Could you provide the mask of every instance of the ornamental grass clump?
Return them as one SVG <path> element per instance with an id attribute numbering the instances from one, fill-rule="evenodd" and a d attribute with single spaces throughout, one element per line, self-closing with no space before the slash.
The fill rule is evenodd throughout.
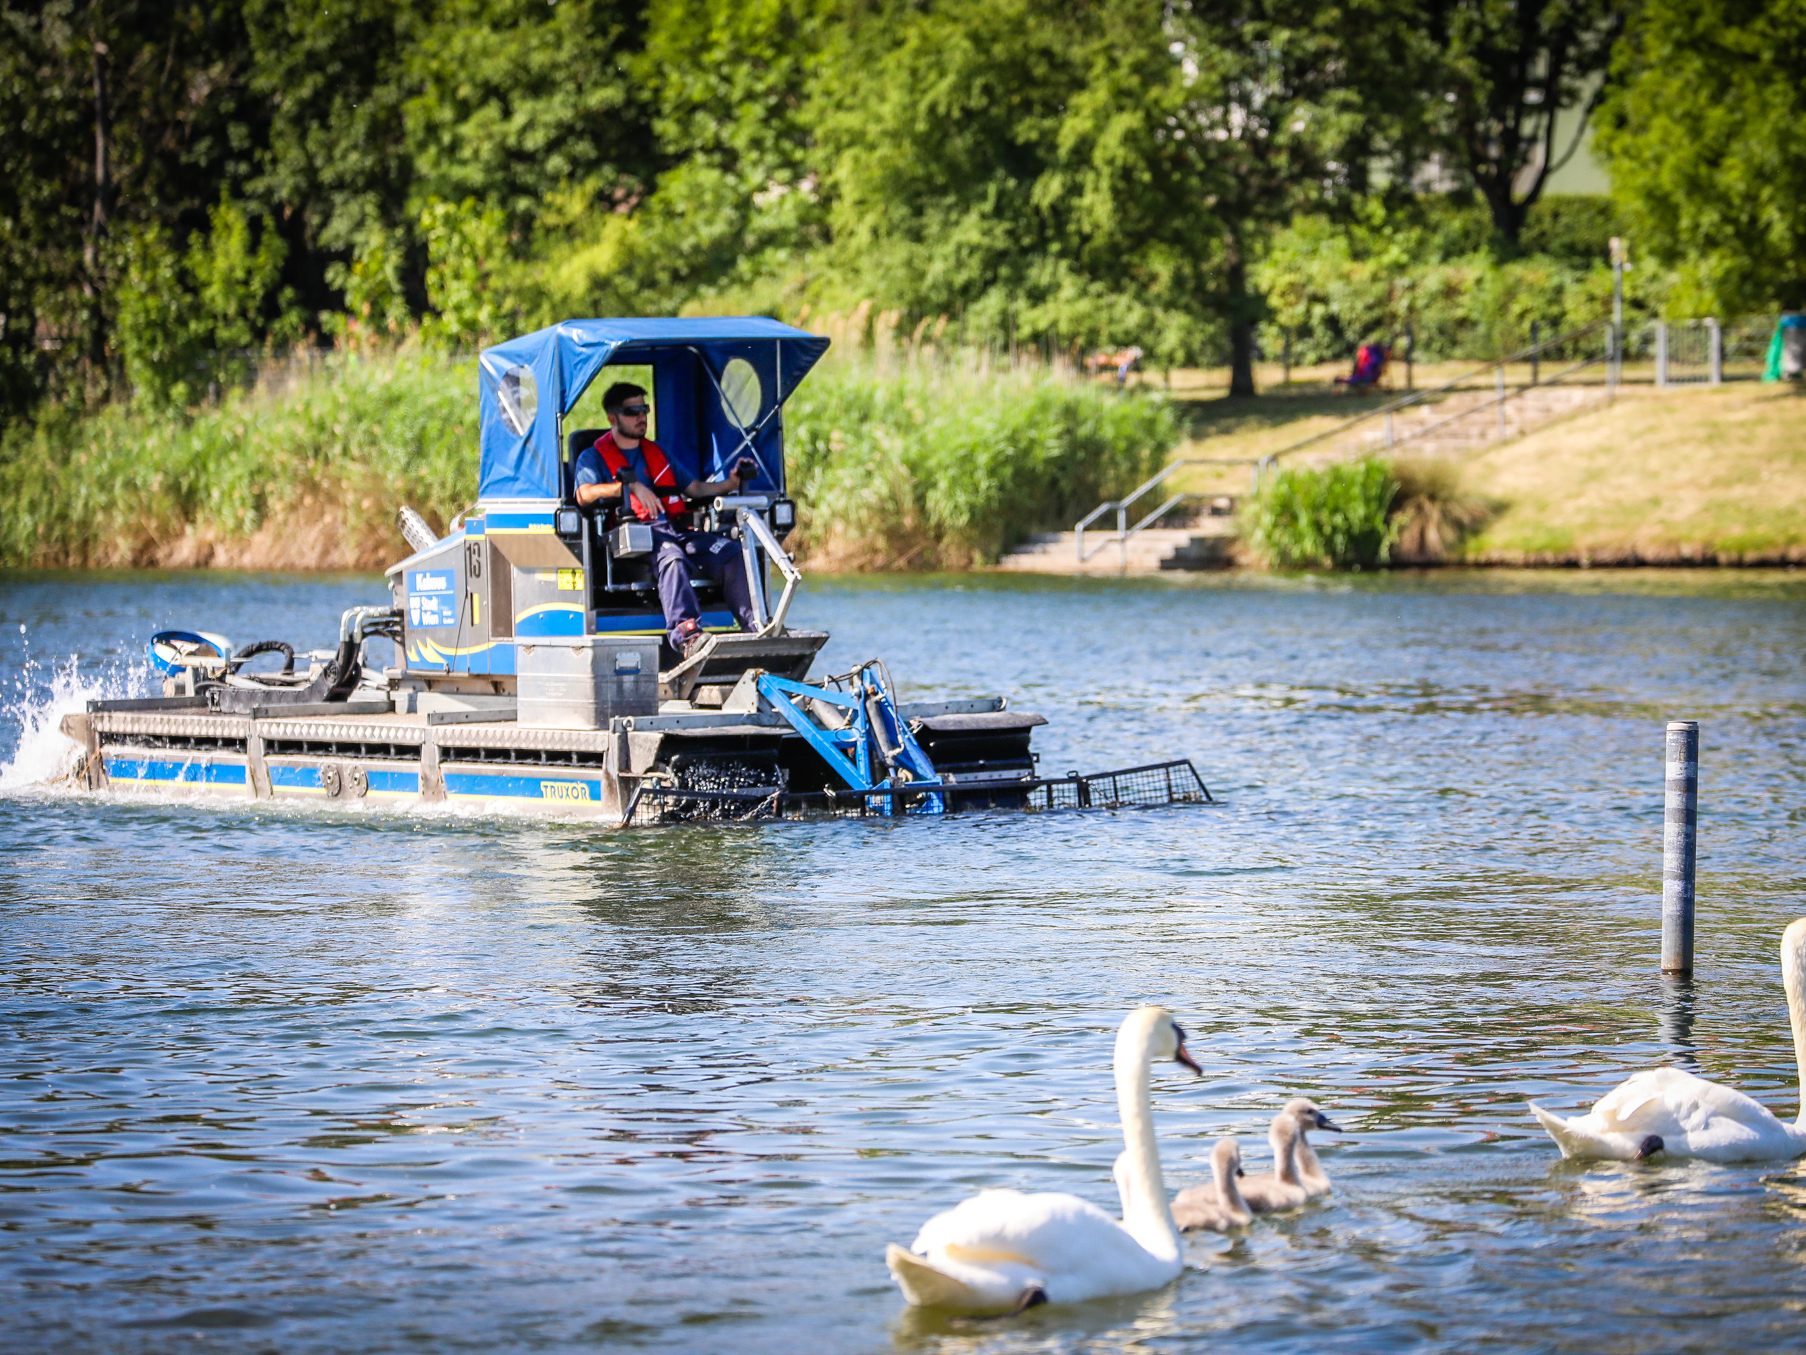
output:
<path id="1" fill-rule="evenodd" d="M 1390 514 L 1400 488 L 1387 465 L 1374 457 L 1320 467 L 1280 470 L 1270 477 L 1252 501 L 1245 537 L 1256 555 L 1270 567 L 1283 570 L 1320 569 L 1356 570 L 1376 568 L 1386 564 L 1399 527 Z"/>
<path id="2" fill-rule="evenodd" d="M 1457 555 L 1463 542 L 1486 525 L 1497 514 L 1495 504 L 1465 488 L 1460 466 L 1444 459 L 1422 458 L 1394 461 L 1390 467 L 1399 489 L 1390 512 L 1397 531 L 1391 558 L 1398 564 L 1439 564 Z"/>

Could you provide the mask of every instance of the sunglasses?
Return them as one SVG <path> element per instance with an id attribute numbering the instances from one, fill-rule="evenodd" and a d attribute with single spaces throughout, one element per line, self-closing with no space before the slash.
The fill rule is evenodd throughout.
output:
<path id="1" fill-rule="evenodd" d="M 620 413 L 625 416 L 634 418 L 648 416 L 650 409 L 650 404 L 641 403 L 636 405 L 632 404 L 620 406 Z"/>

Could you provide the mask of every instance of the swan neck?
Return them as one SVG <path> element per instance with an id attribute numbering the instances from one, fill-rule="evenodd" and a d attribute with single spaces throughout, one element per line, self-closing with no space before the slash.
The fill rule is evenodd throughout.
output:
<path id="1" fill-rule="evenodd" d="M 1796 1121 L 1796 1128 L 1806 1130 L 1806 928 L 1796 921 L 1784 935 L 1782 949 L 1782 969 L 1796 1063 L 1800 1106 Z"/>
<path id="2" fill-rule="evenodd" d="M 1269 1129 L 1269 1144 L 1274 1156 L 1276 1177 L 1280 1181 L 1291 1186 L 1301 1186 L 1297 1150 L 1300 1136 L 1290 1118 L 1276 1117 Z"/>
<path id="3" fill-rule="evenodd" d="M 1251 1215 L 1251 1211 L 1240 1189 L 1233 1162 L 1226 1158 L 1219 1166 L 1213 1164 L 1219 1199 L 1226 1209 L 1235 1215 L 1245 1218 Z"/>
<path id="4" fill-rule="evenodd" d="M 1147 1252 L 1163 1260 L 1178 1261 L 1182 1244 L 1171 1213 L 1161 1168 L 1152 1117 L 1149 1070 L 1150 1055 L 1144 1040 L 1138 1046 L 1119 1044 L 1115 1061 L 1115 1080 L 1125 1147 L 1124 1227 Z"/>
<path id="5" fill-rule="evenodd" d="M 1327 1180 L 1320 1161 L 1305 1132 L 1301 1131 L 1296 1137 L 1294 1151 L 1296 1174 L 1305 1184 L 1314 1184 L 1320 1180 Z"/>

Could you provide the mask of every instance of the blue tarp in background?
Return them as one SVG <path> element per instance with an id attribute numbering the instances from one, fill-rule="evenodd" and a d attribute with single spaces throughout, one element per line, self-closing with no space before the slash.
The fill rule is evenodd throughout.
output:
<path id="1" fill-rule="evenodd" d="M 781 426 L 777 410 L 828 347 L 830 341 L 765 317 L 680 319 L 593 319 L 568 321 L 491 347 L 480 354 L 480 500 L 558 499 L 564 494 L 559 424 L 605 365 L 652 366 L 657 440 L 670 456 L 680 481 L 724 475 L 745 446 L 762 464 L 754 485 L 782 491 Z M 748 361 L 757 377 L 756 409 L 743 410 L 746 427 L 724 405 L 718 389 L 735 358 Z"/>

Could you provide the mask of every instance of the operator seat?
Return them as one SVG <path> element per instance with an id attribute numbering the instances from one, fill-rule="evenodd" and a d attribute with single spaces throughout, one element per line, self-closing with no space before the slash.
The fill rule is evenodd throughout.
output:
<path id="1" fill-rule="evenodd" d="M 585 533 L 589 533 L 598 577 L 591 581 L 590 607 L 611 611 L 647 608 L 662 618 L 651 556 L 617 559 L 608 555 L 604 529 L 611 504 L 580 509 Z M 575 429 L 566 434 L 567 453 L 561 467 L 564 500 L 575 503 L 574 465 L 579 454 L 592 446 L 609 430 L 604 427 Z M 719 588 L 705 576 L 693 573 L 690 580 L 705 611 L 722 607 Z M 633 600 L 623 605 L 624 598 Z"/>

